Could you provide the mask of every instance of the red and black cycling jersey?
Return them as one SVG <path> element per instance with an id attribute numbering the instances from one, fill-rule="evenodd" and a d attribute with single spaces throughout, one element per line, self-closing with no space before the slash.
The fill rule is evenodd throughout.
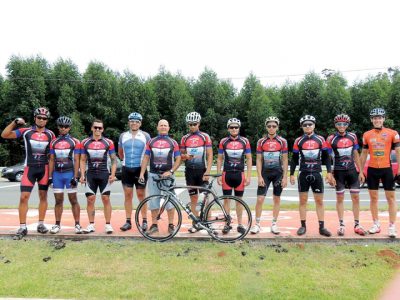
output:
<path id="1" fill-rule="evenodd" d="M 70 171 L 74 169 L 74 154 L 80 154 L 81 150 L 81 145 L 80 141 L 74 138 L 68 134 L 66 135 L 61 135 L 51 142 L 50 147 L 50 154 L 54 154 L 55 171 L 60 172 L 65 172 Z"/>
<path id="2" fill-rule="evenodd" d="M 115 149 L 113 141 L 107 138 L 103 137 L 96 141 L 92 136 L 83 140 L 81 144 L 81 154 L 86 154 L 88 158 L 88 172 L 108 172 L 108 167 L 107 162 L 108 154 L 111 155 L 115 153 Z"/>
<path id="3" fill-rule="evenodd" d="M 193 158 L 185 161 L 186 168 L 197 169 L 206 169 L 206 149 L 212 147 L 211 139 L 210 139 L 209 135 L 200 131 L 198 131 L 193 133 L 189 133 L 182 137 L 180 147 L 181 152 L 185 151 L 188 155 L 192 155 Z"/>
<path id="4" fill-rule="evenodd" d="M 288 153 L 288 147 L 287 140 L 282 137 L 278 135 L 271 138 L 268 136 L 260 139 L 257 143 L 257 154 L 261 154 L 263 163 L 262 168 L 262 173 L 266 170 L 270 170 L 277 169 L 282 170 L 282 154 Z"/>
<path id="5" fill-rule="evenodd" d="M 220 141 L 218 150 L 218 154 L 224 154 L 224 163 L 223 170 L 226 172 L 234 171 L 238 171 L 243 172 L 245 165 L 245 155 L 251 153 L 251 149 L 249 141 L 247 138 L 240 136 L 234 138 L 231 136 L 227 136 L 229 137 L 224 138 Z"/>
<path id="6" fill-rule="evenodd" d="M 353 133 L 349 132 L 345 132 L 343 135 L 338 132 L 327 137 L 326 143 L 330 153 L 333 151 L 334 155 L 334 170 L 352 170 L 356 169 L 354 158 L 354 150 L 358 150 L 359 146 L 357 136 Z"/>
<path id="7" fill-rule="evenodd" d="M 163 173 L 172 169 L 174 163 L 174 159 L 180 155 L 178 143 L 167 135 L 159 135 L 151 139 L 146 145 L 145 155 L 148 155 L 150 158 L 150 173 Z"/>
<path id="8" fill-rule="evenodd" d="M 40 132 L 38 131 L 36 126 L 25 128 L 21 128 L 13 131 L 16 133 L 17 138 L 22 136 L 24 140 L 26 156 L 24 166 L 37 166 L 44 165 L 48 164 L 48 158 L 50 143 L 55 137 L 54 133 L 50 130 L 45 128 L 44 131 Z"/>
<path id="9" fill-rule="evenodd" d="M 311 135 L 304 134 L 303 136 L 297 138 L 294 143 L 293 150 L 294 156 L 296 154 L 300 156 L 300 171 L 315 172 L 322 172 L 321 164 L 322 166 L 322 151 L 326 151 L 326 154 L 328 154 L 328 150 L 325 139 L 321 136 L 314 133 Z M 329 163 L 329 173 L 330 171 L 330 161 Z M 291 169 L 291 176 L 292 174 L 292 167 Z"/>

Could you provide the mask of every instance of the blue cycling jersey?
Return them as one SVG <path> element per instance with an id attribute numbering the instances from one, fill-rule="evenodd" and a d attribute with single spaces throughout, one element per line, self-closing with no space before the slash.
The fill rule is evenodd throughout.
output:
<path id="1" fill-rule="evenodd" d="M 129 168 L 135 168 L 140 167 L 144 155 L 146 143 L 150 140 L 150 135 L 146 132 L 139 130 L 134 137 L 130 131 L 125 132 L 120 135 L 118 146 L 123 149 L 124 154 L 124 158 L 122 162 L 122 165 Z"/>

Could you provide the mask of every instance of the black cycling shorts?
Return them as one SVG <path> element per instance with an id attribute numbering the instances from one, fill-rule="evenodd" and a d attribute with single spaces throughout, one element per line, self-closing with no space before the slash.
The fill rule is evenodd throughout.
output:
<path id="1" fill-rule="evenodd" d="M 122 185 L 126 187 L 131 188 L 135 185 L 136 189 L 145 189 L 148 176 L 147 169 L 144 175 L 145 183 L 141 184 L 140 182 L 139 184 L 139 178 L 141 169 L 140 167 L 136 168 L 130 168 L 123 166 L 122 169 L 121 179 Z"/>
<path id="2" fill-rule="evenodd" d="M 34 186 L 35 182 L 38 182 L 38 189 L 41 190 L 47 191 L 48 189 L 48 165 L 40 165 L 38 166 L 25 166 L 23 175 L 21 180 L 20 191 L 23 192 L 31 192 Z"/>
<path id="3" fill-rule="evenodd" d="M 367 172 L 367 179 L 368 189 L 371 190 L 378 190 L 380 181 L 382 182 L 385 191 L 394 191 L 395 189 L 395 185 L 393 173 L 391 167 L 387 168 L 376 168 L 368 167 Z"/>
<path id="4" fill-rule="evenodd" d="M 232 189 L 234 190 L 235 196 L 241 197 L 244 193 L 244 187 L 245 179 L 244 172 L 236 171 L 232 172 L 223 172 L 222 177 L 222 181 L 223 195 L 231 195 L 232 193 Z"/>
<path id="5" fill-rule="evenodd" d="M 106 172 L 96 173 L 87 173 L 86 182 L 86 191 L 85 195 L 88 197 L 89 196 L 94 195 L 97 193 L 97 189 L 99 189 L 101 194 L 104 195 L 110 195 L 109 174 L 107 171 Z"/>
<path id="6" fill-rule="evenodd" d="M 201 186 L 204 184 L 203 177 L 205 173 L 206 169 L 196 169 L 186 168 L 185 173 L 186 184 L 188 185 L 195 186 Z M 189 195 L 194 195 L 198 194 L 198 189 L 188 189 Z"/>
<path id="7" fill-rule="evenodd" d="M 282 170 L 276 170 L 272 169 L 274 170 L 265 170 L 262 174 L 262 176 L 264 180 L 265 186 L 258 186 L 257 192 L 257 196 L 265 196 L 272 181 L 273 185 L 273 195 L 278 196 L 280 196 L 282 192 L 282 184 L 281 186 L 282 181 L 282 177 L 283 173 Z"/>
<path id="8" fill-rule="evenodd" d="M 360 188 L 360 184 L 358 174 L 356 170 L 356 169 L 352 170 L 334 170 L 333 174 L 336 181 L 336 192 L 339 194 L 344 193 L 345 188 L 349 188 L 351 193 L 359 193 Z"/>
<path id="9" fill-rule="evenodd" d="M 304 171 L 299 173 L 298 178 L 298 191 L 301 192 L 308 192 L 311 186 L 313 193 L 323 193 L 324 191 L 324 186 L 323 181 L 322 174 L 318 172 L 304 172 Z"/>

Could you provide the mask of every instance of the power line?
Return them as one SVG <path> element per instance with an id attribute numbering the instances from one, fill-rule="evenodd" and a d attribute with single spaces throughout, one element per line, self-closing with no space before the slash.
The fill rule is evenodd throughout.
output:
<path id="1" fill-rule="evenodd" d="M 32 81 L 39 80 L 59 82 L 85 82 L 89 83 L 100 82 L 109 82 L 109 79 L 86 79 L 82 78 L 78 79 L 49 78 L 40 77 L 12 77 L 7 80 L 16 81 Z M 388 71 L 394 69 L 391 67 L 379 67 L 377 68 L 365 68 L 361 69 L 339 70 L 336 72 L 341 73 L 350 73 L 372 71 Z M 299 77 L 307 75 L 309 73 L 299 73 L 297 74 L 278 74 L 272 75 L 254 76 L 258 79 L 283 78 Z M 223 77 L 218 79 L 225 80 L 245 80 L 248 76 L 244 77 Z M 155 79 L 149 76 L 149 80 L 160 82 L 171 81 L 167 79 Z M 138 77 L 138 81 L 145 80 L 141 77 Z M 335 74 L 336 70 L 330 70 Z M 171 80 L 175 80 L 177 78 L 173 77 Z M 117 74 L 116 77 L 120 77 Z M 130 82 L 131 80 L 126 81 Z M 159 75 L 155 75 L 155 77 Z"/>

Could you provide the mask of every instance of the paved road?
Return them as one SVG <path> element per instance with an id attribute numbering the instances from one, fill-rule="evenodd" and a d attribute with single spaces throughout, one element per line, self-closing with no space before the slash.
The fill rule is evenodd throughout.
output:
<path id="1" fill-rule="evenodd" d="M 19 183 L 14 183 L 0 178 L 0 206 L 17 206 L 19 201 Z M 111 199 L 113 205 L 122 207 L 124 202 L 123 190 L 120 181 L 116 181 L 111 187 Z M 292 203 L 298 203 L 298 198 L 297 185 L 292 186 L 290 184 L 284 191 L 281 198 L 283 204 Z M 246 188 L 246 191 L 244 197 L 250 205 L 255 204 L 256 198 L 257 182 L 257 178 L 252 178 L 250 186 Z M 325 189 L 325 204 L 329 206 L 334 206 L 336 201 L 335 190 L 326 184 Z M 367 189 L 361 189 L 360 195 L 362 207 L 369 207 L 369 198 Z M 38 202 L 37 187 L 35 186 L 30 200 L 30 204 L 32 207 L 37 206 Z M 79 186 L 78 191 L 78 199 L 81 204 L 86 204 L 84 192 L 85 192 L 84 186 Z M 380 206 L 385 207 L 386 203 L 383 190 L 380 190 Z M 351 207 L 350 193 L 346 192 L 345 199 L 345 203 L 347 208 Z M 54 205 L 54 197 L 50 188 L 49 193 L 49 205 Z M 272 197 L 272 188 L 269 189 L 267 197 L 266 203 L 271 203 Z M 396 191 L 396 198 L 399 203 L 400 201 L 400 191 L 399 187 Z M 184 178 L 177 178 L 177 184 L 184 185 Z M 96 206 L 101 206 L 101 201 L 99 195 Z M 185 199 L 188 199 L 187 193 L 183 192 L 182 194 Z M 215 184 L 218 193 L 221 193 L 221 189 Z M 312 200 L 312 193 L 310 192 L 310 197 Z"/>

